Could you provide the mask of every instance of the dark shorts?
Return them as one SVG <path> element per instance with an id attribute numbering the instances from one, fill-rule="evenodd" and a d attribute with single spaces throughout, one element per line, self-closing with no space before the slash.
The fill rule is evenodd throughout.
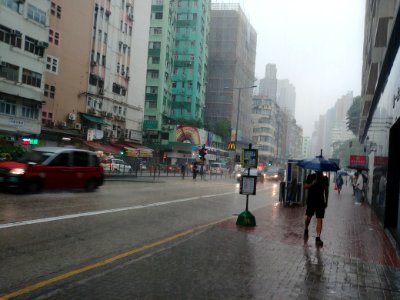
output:
<path id="1" fill-rule="evenodd" d="M 316 205 L 312 203 L 310 203 L 307 205 L 306 214 L 308 217 L 312 217 L 315 213 L 316 217 L 317 218 L 324 218 L 325 211 L 325 207 L 320 205 Z"/>

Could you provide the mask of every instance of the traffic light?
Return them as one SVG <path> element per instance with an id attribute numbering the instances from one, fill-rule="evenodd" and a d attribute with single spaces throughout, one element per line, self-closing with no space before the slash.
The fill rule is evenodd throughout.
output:
<path id="1" fill-rule="evenodd" d="M 205 145 L 203 145 L 203 146 L 199 151 L 199 159 L 204 161 L 205 159 L 206 161 L 205 155 L 206 157 L 207 151 L 205 147 Z"/>
<path id="2" fill-rule="evenodd" d="M 119 153 L 121 156 L 125 156 L 126 154 L 126 149 L 123 147 L 122 146 Z"/>

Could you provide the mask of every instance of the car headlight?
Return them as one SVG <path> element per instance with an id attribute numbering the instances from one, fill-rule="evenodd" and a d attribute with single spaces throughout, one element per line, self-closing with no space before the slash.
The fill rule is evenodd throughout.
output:
<path id="1" fill-rule="evenodd" d="M 279 176 L 276 174 L 275 173 L 274 178 L 277 178 Z"/>
<path id="2" fill-rule="evenodd" d="M 17 175 L 23 175 L 25 173 L 25 169 L 21 168 L 13 168 L 15 169 L 11 169 L 9 172 L 10 174 Z"/>
<path id="3" fill-rule="evenodd" d="M 237 178 L 241 177 L 241 174 L 237 174 L 236 177 L 239 177 Z"/>

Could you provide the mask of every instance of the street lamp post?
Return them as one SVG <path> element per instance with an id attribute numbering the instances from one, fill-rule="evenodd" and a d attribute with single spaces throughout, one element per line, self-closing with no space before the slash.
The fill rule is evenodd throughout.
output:
<path id="1" fill-rule="evenodd" d="M 238 138 L 238 134 L 239 116 L 240 112 L 241 96 L 241 91 L 244 89 L 251 89 L 257 87 L 256 85 L 251 85 L 253 86 L 241 87 L 224 87 L 224 89 L 238 90 L 238 99 L 237 114 L 236 121 L 235 138 L 235 142 L 234 140 L 235 146 L 235 156 L 236 154 Z"/>

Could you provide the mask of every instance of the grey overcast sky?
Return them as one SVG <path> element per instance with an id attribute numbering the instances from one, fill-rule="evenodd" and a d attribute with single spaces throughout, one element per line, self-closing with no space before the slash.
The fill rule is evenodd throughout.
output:
<path id="1" fill-rule="evenodd" d="M 336 100 L 349 91 L 353 91 L 354 96 L 359 96 L 361 89 L 362 52 L 363 46 L 365 5 L 365 0 L 239 0 L 235 1 L 229 0 L 212 1 L 214 2 L 239 3 L 255 29 L 257 34 L 256 78 L 263 78 L 265 65 L 269 63 L 277 64 L 277 79 L 287 79 L 296 87 L 296 111 L 295 116 L 298 125 L 303 126 L 304 136 L 310 136 L 313 130 L 315 121 L 330 108 L 335 104 Z"/>

